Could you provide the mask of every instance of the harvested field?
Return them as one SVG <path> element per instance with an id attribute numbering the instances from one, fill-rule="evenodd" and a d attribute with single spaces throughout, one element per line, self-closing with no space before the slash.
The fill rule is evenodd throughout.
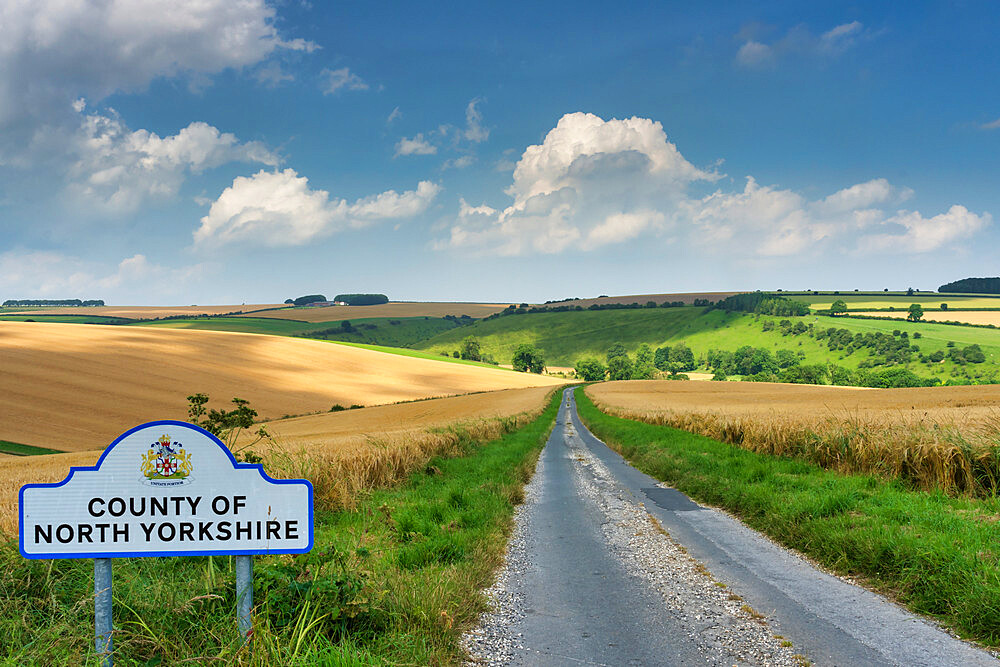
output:
<path id="1" fill-rule="evenodd" d="M 492 438 L 534 419 L 543 409 L 553 387 L 536 387 L 451 397 L 279 420 L 265 424 L 274 439 L 254 448 L 264 455 L 268 472 L 278 477 L 305 477 L 313 481 L 317 498 L 332 506 L 351 506 L 359 490 L 394 483 L 433 456 L 448 452 L 460 444 L 461 437 Z M 18 488 L 26 482 L 55 482 L 64 479 L 70 466 L 94 465 L 101 450 L 52 455 L 0 458 L 0 531 L 16 532 Z M 245 438 L 236 445 L 237 450 L 253 438 Z"/>
<path id="2" fill-rule="evenodd" d="M 29 308 L 3 310 L 4 315 L 22 314 L 27 315 L 68 315 L 118 317 L 133 319 L 152 319 L 175 316 L 220 315 L 232 313 L 249 313 L 255 310 L 263 309 L 288 308 L 282 304 L 260 304 L 256 305 L 185 306 L 117 306 Z"/>
<path id="3" fill-rule="evenodd" d="M 635 381 L 605 383 L 589 386 L 585 391 L 602 410 L 617 416 L 684 429 L 759 452 L 800 457 L 823 466 L 847 472 L 873 473 L 902 479 L 918 488 L 985 496 L 1000 492 L 1000 386 L 994 385 L 892 389 L 868 389 L 760 383 Z"/>
<path id="4" fill-rule="evenodd" d="M 958 322 L 968 324 L 987 325 L 991 324 L 1000 327 L 1000 310 L 996 311 L 931 311 L 925 310 L 921 321 L 948 322 Z M 866 317 L 887 317 L 895 319 L 906 319 L 908 313 L 903 311 L 886 312 L 851 312 L 851 316 Z"/>
<path id="5" fill-rule="evenodd" d="M 482 391 L 561 384 L 554 378 L 390 354 L 306 339 L 223 332 L 44 323 L 0 322 L 0 385 L 0 439 L 68 451 L 101 449 L 127 428 L 149 420 L 186 417 L 186 395 L 198 392 L 210 394 L 214 407 L 223 407 L 234 395 L 248 400 L 264 419 L 329 410 L 332 405 L 372 405 Z"/>
<path id="6" fill-rule="evenodd" d="M 649 300 L 658 303 L 680 301 L 687 305 L 692 305 L 695 299 L 705 299 L 714 302 L 739 293 L 740 292 L 705 292 L 703 293 L 675 293 L 628 295 L 591 298 L 557 302 L 549 304 L 549 306 L 576 305 L 586 308 L 594 304 L 624 304 L 639 303 L 645 305 Z"/>
<path id="7" fill-rule="evenodd" d="M 477 319 L 482 318 L 505 309 L 511 304 L 495 304 L 448 302 L 391 302 L 386 304 L 366 306 L 344 306 L 308 307 L 261 312 L 245 315 L 252 317 L 262 317 L 297 320 L 309 322 L 323 322 L 366 318 L 419 317 L 429 317 L 460 316 L 464 314 Z"/>

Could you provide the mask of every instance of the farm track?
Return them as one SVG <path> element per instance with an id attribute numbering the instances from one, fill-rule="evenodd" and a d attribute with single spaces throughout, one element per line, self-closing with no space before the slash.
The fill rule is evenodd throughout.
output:
<path id="1" fill-rule="evenodd" d="M 506 566 L 491 594 L 496 610 L 465 640 L 478 664 L 558 665 L 575 664 L 615 665 L 764 664 L 871 665 L 997 665 L 992 655 L 951 637 L 937 627 L 873 593 L 825 573 L 722 512 L 700 506 L 682 494 L 637 471 L 595 437 L 580 423 L 571 389 L 566 391 L 560 412 L 519 515 Z"/>

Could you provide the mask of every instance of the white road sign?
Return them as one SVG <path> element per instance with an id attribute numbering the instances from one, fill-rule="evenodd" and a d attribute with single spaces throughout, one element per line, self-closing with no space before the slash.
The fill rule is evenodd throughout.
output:
<path id="1" fill-rule="evenodd" d="M 257 464 L 238 464 L 224 444 L 208 432 L 191 424 L 175 421 L 158 421 L 138 426 L 121 435 L 106 449 L 94 467 L 73 467 L 64 481 L 53 484 L 28 484 L 21 488 L 19 498 L 19 549 L 25 558 L 97 558 L 147 556 L 240 555 L 308 552 L 313 546 L 313 488 L 307 480 L 274 480 Z"/>

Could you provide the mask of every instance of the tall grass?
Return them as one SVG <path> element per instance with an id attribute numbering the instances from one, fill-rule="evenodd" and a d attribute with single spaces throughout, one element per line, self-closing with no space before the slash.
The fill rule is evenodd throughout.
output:
<path id="1" fill-rule="evenodd" d="M 926 492 L 906 489 L 900 481 L 869 474 L 842 474 L 798 459 L 755 452 L 682 430 L 625 419 L 603 413 L 585 395 L 578 394 L 578 407 L 582 420 L 595 435 L 611 445 L 638 468 L 705 503 L 728 509 L 756 529 L 841 573 L 860 578 L 910 606 L 916 612 L 931 614 L 949 623 L 963 635 L 995 647 L 1000 643 L 1000 498 L 949 497 L 940 491 Z"/>
<path id="2" fill-rule="evenodd" d="M 846 412 L 840 415 L 827 415 L 810 420 L 762 411 L 758 414 L 729 414 L 659 410 L 637 410 L 607 404 L 591 396 L 597 406 L 607 414 L 651 424 L 676 428 L 738 446 L 753 452 L 794 457 L 843 473 L 876 474 L 886 478 L 901 480 L 910 487 L 927 491 L 940 490 L 948 494 L 995 498 L 1000 490 L 1000 412 L 960 426 L 950 422 L 901 420 L 888 410 L 882 417 Z"/>
<path id="3" fill-rule="evenodd" d="M 354 509 L 365 491 L 397 485 L 415 470 L 422 469 L 432 458 L 456 456 L 466 450 L 468 443 L 490 441 L 517 430 L 536 419 L 545 406 L 544 402 L 538 409 L 516 415 L 453 425 L 414 434 L 371 435 L 366 438 L 368 445 L 356 452 L 346 453 L 339 451 L 327 452 L 302 448 L 295 450 L 277 449 L 268 455 L 267 468 L 272 476 L 310 479 L 314 489 L 314 501 L 318 507 L 329 510 Z"/>
<path id="4" fill-rule="evenodd" d="M 560 396 L 554 395 L 534 413 L 439 430 L 411 443 L 388 441 L 375 453 L 339 460 L 285 457 L 264 464 L 271 475 L 304 474 L 313 478 L 316 504 L 315 547 L 308 555 L 255 557 L 254 651 L 243 646 L 236 631 L 234 564 L 230 557 L 140 558 L 114 560 L 116 665 L 327 665 L 331 666 L 459 664 L 465 657 L 458 638 L 486 607 L 482 590 L 502 559 L 514 509 L 556 415 Z M 0 665 L 97 665 L 93 650 L 93 566 L 91 560 L 24 560 L 12 539 L 0 546 Z"/>

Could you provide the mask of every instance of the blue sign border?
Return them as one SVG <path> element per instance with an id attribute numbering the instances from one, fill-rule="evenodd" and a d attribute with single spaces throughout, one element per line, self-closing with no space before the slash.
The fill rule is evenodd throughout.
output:
<path id="1" fill-rule="evenodd" d="M 135 426 L 119 436 L 105 449 L 94 466 L 73 466 L 65 479 L 57 483 L 37 483 L 25 484 L 20 488 L 18 498 L 19 531 L 19 549 L 22 556 L 27 559 L 109 558 L 134 557 L 155 557 L 233 555 L 297 554 L 310 552 L 314 546 L 313 487 L 309 480 L 282 480 L 271 478 L 264 470 L 262 464 L 238 463 L 229 448 L 213 434 L 198 426 L 187 422 L 172 420 L 158 420 Z M 207 436 L 227 455 L 235 470 L 256 469 L 263 479 L 272 484 L 305 484 L 308 489 L 309 516 L 308 521 L 308 545 L 302 549 L 286 550 L 253 549 L 249 550 L 220 550 L 136 552 L 105 552 L 60 554 L 26 554 L 24 547 L 24 538 L 23 495 L 26 488 L 56 488 L 66 485 L 77 471 L 99 471 L 104 460 L 115 446 L 126 437 L 139 430 L 158 425 L 166 425 L 184 427 Z"/>

